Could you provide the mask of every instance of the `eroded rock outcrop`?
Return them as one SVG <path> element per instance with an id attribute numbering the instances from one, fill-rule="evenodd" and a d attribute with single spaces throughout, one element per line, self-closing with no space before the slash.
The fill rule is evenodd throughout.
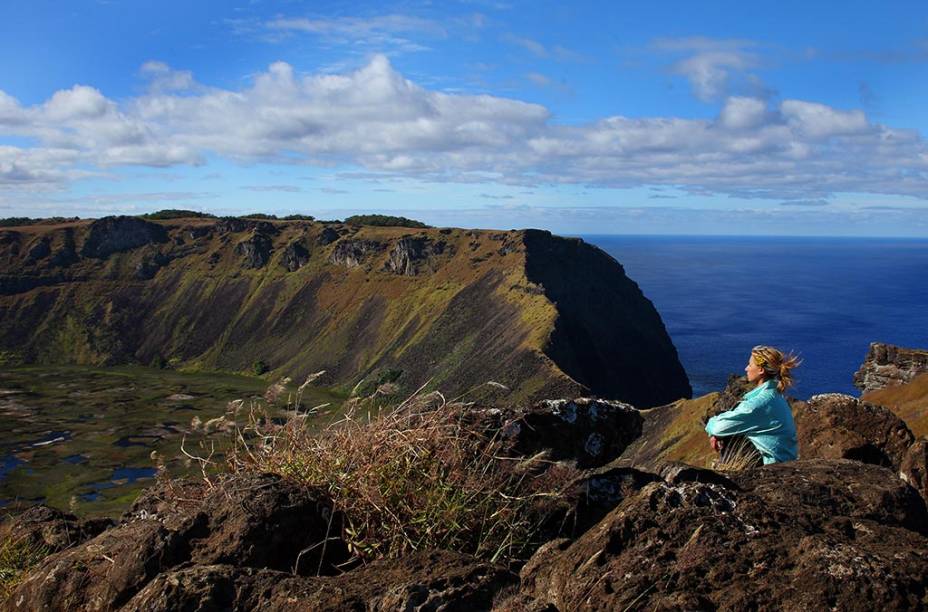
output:
<path id="1" fill-rule="evenodd" d="M 164 226 L 135 217 L 127 216 L 103 217 L 93 222 L 90 226 L 88 235 L 81 249 L 81 255 L 85 257 L 100 258 L 105 258 L 114 253 L 133 249 L 147 244 L 162 243 L 168 241 L 167 233 Z"/>
<path id="2" fill-rule="evenodd" d="M 303 244 L 297 241 L 289 244 L 284 251 L 282 261 L 283 266 L 290 272 L 294 272 L 304 266 L 309 261 L 310 253 Z"/>
<path id="3" fill-rule="evenodd" d="M 863 394 L 890 386 L 911 382 L 918 374 L 928 372 L 928 350 L 905 348 L 873 341 L 870 345 L 867 356 L 860 368 L 854 375 L 854 384 L 860 389 Z"/>
<path id="4" fill-rule="evenodd" d="M 273 244 L 271 239 L 268 235 L 256 231 L 248 238 L 237 244 L 235 248 L 235 253 L 242 257 L 243 265 L 247 268 L 255 269 L 264 267 L 270 259 Z"/>
<path id="5" fill-rule="evenodd" d="M 442 254 L 445 250 L 446 244 L 442 241 L 433 241 L 426 237 L 412 237 L 408 236 L 399 239 L 390 252 L 386 268 L 395 273 L 410 276 L 415 276 L 431 257 Z"/>
<path id="6" fill-rule="evenodd" d="M 385 249 L 385 245 L 377 241 L 358 239 L 346 239 L 338 242 L 331 256 L 331 262 L 338 265 L 342 265 L 348 268 L 353 268 L 361 266 L 364 261 L 369 257 Z"/>

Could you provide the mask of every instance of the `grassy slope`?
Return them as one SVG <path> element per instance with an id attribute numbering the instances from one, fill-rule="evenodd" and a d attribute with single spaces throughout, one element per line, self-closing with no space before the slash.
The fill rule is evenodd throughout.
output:
<path id="1" fill-rule="evenodd" d="M 63 272 L 69 281 L 0 297 L 0 323 L 3 327 L 3 350 L 9 360 L 97 365 L 122 362 L 149 362 L 160 355 L 186 368 L 249 371 L 254 360 L 265 360 L 276 373 L 298 377 L 324 368 L 330 372 L 328 383 L 349 387 L 376 368 L 402 368 L 404 386 L 413 387 L 435 376 L 435 384 L 449 383 L 451 393 L 493 379 L 516 388 L 519 397 L 545 389 L 580 389 L 541 353 L 553 326 L 557 309 L 524 278 L 524 253 L 518 248 L 501 255 L 500 246 L 519 241 L 516 233 L 415 230 L 407 228 L 334 226 L 348 238 L 381 242 L 386 248 L 351 269 L 329 262 L 335 244 L 321 245 L 317 239 L 324 226 L 310 223 L 274 223 L 278 228 L 270 263 L 261 269 L 246 269 L 234 247 L 252 234 L 248 231 L 190 239 L 184 228 L 213 225 L 211 221 L 179 220 L 161 223 L 169 228 L 172 240 L 162 245 L 148 245 L 101 260 L 81 260 Z M 402 236 L 419 235 L 448 244 L 444 254 L 433 257 L 414 278 L 384 270 L 391 246 Z M 29 265 L 23 256 L 44 235 L 50 238 L 53 252 L 64 244 L 64 227 L 18 227 L 19 254 L 4 251 L 4 272 L 46 278 L 61 273 L 43 263 Z M 290 273 L 280 264 L 286 245 L 299 240 L 311 253 L 307 266 Z M 158 251 L 173 259 L 149 281 L 134 278 L 135 265 Z M 447 334 L 449 310 L 457 313 L 453 319 L 470 322 L 471 329 L 458 324 L 454 334 Z M 78 251 L 87 232 L 80 224 L 70 224 Z"/>
<path id="2" fill-rule="evenodd" d="M 917 437 L 928 436 L 928 373 L 922 373 L 914 378 L 910 383 L 888 387 L 867 393 L 861 396 L 863 400 L 887 407 L 903 420 Z"/>

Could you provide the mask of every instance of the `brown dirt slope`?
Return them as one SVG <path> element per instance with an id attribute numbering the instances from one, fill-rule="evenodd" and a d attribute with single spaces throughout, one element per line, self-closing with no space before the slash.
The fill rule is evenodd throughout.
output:
<path id="1" fill-rule="evenodd" d="M 328 375 L 319 382 L 350 389 L 363 378 L 372 381 L 394 379 L 409 391 L 431 379 L 432 386 L 456 395 L 492 379 L 514 389 L 513 401 L 591 393 L 649 407 L 689 396 L 691 390 L 674 348 L 655 309 L 617 262 L 594 246 L 538 231 L 491 231 L 361 226 L 303 221 L 273 222 L 244 219 L 182 219 L 156 222 L 120 217 L 50 226 L 38 225 L 0 231 L 0 363 L 63 363 L 96 364 L 167 362 L 181 368 L 249 371 L 258 359 L 268 364 L 272 374 L 299 377 L 323 369 Z"/>
<path id="2" fill-rule="evenodd" d="M 900 418 L 905 422 L 916 437 L 928 436 L 928 373 L 923 373 L 914 377 L 909 383 L 887 387 L 861 395 L 862 400 L 889 408 Z"/>

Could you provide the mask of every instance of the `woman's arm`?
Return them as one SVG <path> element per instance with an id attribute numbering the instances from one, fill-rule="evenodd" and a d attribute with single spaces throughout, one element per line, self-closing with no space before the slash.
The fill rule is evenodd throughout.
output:
<path id="1" fill-rule="evenodd" d="M 770 429 L 769 419 L 757 409 L 765 403 L 752 398 L 751 400 L 743 400 L 733 409 L 710 418 L 705 427 L 705 431 L 711 436 L 724 437 L 754 433 Z"/>

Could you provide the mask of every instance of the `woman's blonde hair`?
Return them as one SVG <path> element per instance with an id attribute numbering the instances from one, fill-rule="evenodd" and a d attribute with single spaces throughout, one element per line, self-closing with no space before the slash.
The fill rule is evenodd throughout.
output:
<path id="1" fill-rule="evenodd" d="M 783 392 L 794 384 L 791 370 L 801 364 L 801 359 L 792 353 L 786 354 L 775 348 L 758 344 L 752 349 L 751 354 L 755 364 L 763 369 L 765 380 L 777 379 L 777 391 Z"/>

